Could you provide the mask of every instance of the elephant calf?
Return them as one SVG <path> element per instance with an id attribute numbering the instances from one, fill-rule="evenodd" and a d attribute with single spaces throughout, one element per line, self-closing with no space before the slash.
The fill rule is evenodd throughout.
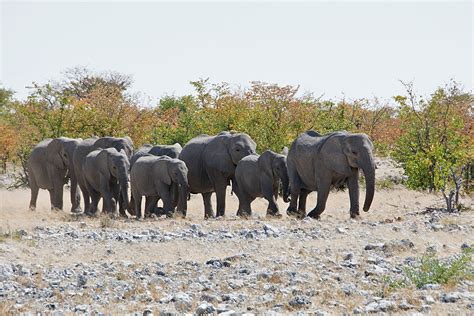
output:
<path id="1" fill-rule="evenodd" d="M 129 202 L 128 186 L 129 172 L 129 161 L 124 150 L 118 151 L 114 148 L 109 148 L 103 149 L 99 148 L 89 153 L 84 160 L 82 169 L 86 188 L 91 198 L 91 203 L 89 209 L 85 212 L 90 215 L 96 215 L 98 212 L 98 202 L 102 196 L 104 205 L 103 210 L 112 214 L 118 216 L 117 206 L 116 204 L 120 196 L 127 206 Z"/>
<path id="2" fill-rule="evenodd" d="M 173 216 L 174 209 L 177 203 L 177 212 L 180 216 L 185 217 L 187 210 L 187 198 L 189 190 L 189 186 L 187 178 L 188 170 L 184 162 L 178 159 L 170 158 L 166 156 L 158 156 L 148 155 L 140 158 L 133 164 L 130 177 L 131 183 L 131 191 L 134 198 L 135 209 L 137 218 L 142 218 L 141 206 L 142 196 L 146 196 L 146 206 L 151 209 L 145 211 L 150 212 L 155 207 L 157 200 L 161 198 L 163 202 L 163 209 L 167 217 Z M 177 197 L 174 192 L 179 192 Z"/>
<path id="3" fill-rule="evenodd" d="M 267 211 L 267 215 L 274 216 L 280 216 L 279 210 L 276 201 L 278 195 L 280 179 L 283 185 L 283 198 L 285 202 L 289 202 L 289 180 L 286 160 L 286 156 L 267 150 L 261 156 L 255 155 L 245 156 L 238 164 L 235 172 L 236 186 L 234 189 L 239 201 L 239 208 L 237 214 L 239 216 L 251 216 L 251 202 L 258 197 L 264 197 L 269 203 Z"/>

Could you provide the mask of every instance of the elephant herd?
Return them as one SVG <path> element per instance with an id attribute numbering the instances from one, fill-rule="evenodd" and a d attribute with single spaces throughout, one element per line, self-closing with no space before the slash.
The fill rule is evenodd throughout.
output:
<path id="1" fill-rule="evenodd" d="M 363 171 L 366 183 L 366 194 L 363 210 L 368 211 L 373 200 L 375 181 L 375 166 L 372 151 L 374 146 L 366 134 L 354 134 L 342 131 L 322 135 L 314 131 L 307 131 L 296 138 L 288 149 L 279 154 L 266 149 L 260 156 L 256 152 L 256 143 L 245 133 L 222 132 L 214 136 L 200 135 L 192 139 L 182 148 L 180 144 L 168 145 L 145 145 L 134 152 L 133 143 L 129 137 L 95 137 L 83 140 L 63 137 L 43 140 L 33 149 L 27 164 L 31 194 L 30 209 L 35 210 L 39 188 L 49 190 L 52 209 L 63 210 L 63 185 L 70 179 L 71 212 L 95 216 L 99 214 L 98 203 L 102 199 L 102 211 L 113 216 L 134 216 L 138 219 L 151 214 L 164 215 L 168 217 L 186 217 L 189 194 L 202 194 L 205 219 L 225 215 L 225 202 L 227 186 L 231 185 L 239 201 L 237 216 L 248 217 L 252 215 L 251 202 L 261 196 L 268 201 L 267 216 L 281 216 L 276 200 L 281 191 L 284 202 L 289 203 L 286 214 L 300 218 L 306 216 L 306 198 L 310 192 L 317 191 L 317 205 L 307 216 L 318 218 L 324 210 L 330 189 L 345 186 L 349 188 L 350 206 L 350 215 L 353 219 L 359 215 L 359 170 Z M 216 194 L 217 206 L 215 214 L 211 202 L 212 193 Z M 82 191 L 84 210 L 80 206 L 81 199 L 78 188 Z M 140 209 L 145 196 L 145 210 Z M 158 207 L 158 201 L 162 199 L 162 207 Z"/>

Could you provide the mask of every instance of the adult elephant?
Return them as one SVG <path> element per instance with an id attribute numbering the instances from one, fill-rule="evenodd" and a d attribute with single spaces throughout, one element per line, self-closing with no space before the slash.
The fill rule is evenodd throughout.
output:
<path id="1" fill-rule="evenodd" d="M 363 210 L 368 212 L 374 196 L 375 174 L 375 166 L 372 152 L 374 147 L 368 136 L 364 134 L 354 134 L 343 131 L 322 135 L 314 131 L 307 131 L 299 136 L 292 144 L 289 151 L 287 161 L 290 181 L 291 197 L 290 205 L 287 210 L 287 214 L 299 217 L 306 216 L 306 197 L 312 191 L 317 191 L 317 205 L 307 216 L 318 219 L 324 210 L 331 187 L 340 187 L 346 183 L 348 187 L 350 199 L 350 215 L 352 219 L 359 215 L 359 168 L 364 172 L 366 184 L 366 195 Z"/>
<path id="2" fill-rule="evenodd" d="M 128 189 L 129 171 L 130 167 L 128 158 L 123 150 L 118 151 L 114 148 L 109 148 L 103 149 L 99 148 L 89 153 L 84 159 L 82 169 L 86 188 L 91 198 L 90 208 L 85 211 L 89 215 L 97 215 L 98 211 L 97 209 L 98 203 L 101 197 L 103 198 L 104 207 L 104 211 L 115 216 L 119 214 L 116 207 L 116 203 L 120 197 L 128 204 Z"/>
<path id="3" fill-rule="evenodd" d="M 145 145 L 139 148 L 132 156 L 130 160 L 130 168 L 132 169 L 134 164 L 139 158 L 152 155 L 155 156 L 166 156 L 172 158 L 178 158 L 182 150 L 182 146 L 178 143 L 171 145 Z M 145 216 L 149 216 L 152 212 L 158 215 L 162 215 L 162 208 L 156 208 L 157 204 L 160 198 L 154 198 L 152 199 L 146 199 Z M 129 211 L 131 215 L 137 215 L 135 209 L 135 202 L 133 193 L 132 191 L 131 198 L 129 207 Z M 173 195 L 177 200 L 178 191 L 178 187 L 175 185 L 172 186 Z M 149 205 L 148 203 L 152 203 L 154 205 Z M 141 218 L 138 215 L 137 218 Z"/>
<path id="4" fill-rule="evenodd" d="M 129 160 L 133 152 L 133 142 L 128 136 L 123 138 L 109 137 L 104 137 L 100 138 L 94 137 L 86 139 L 79 143 L 75 151 L 74 150 L 73 161 L 74 169 L 77 176 L 79 186 L 83 195 L 84 205 L 84 210 L 89 210 L 91 199 L 85 183 L 82 167 L 84 159 L 89 153 L 98 148 L 115 148 L 118 152 L 123 151 Z M 121 214 L 124 215 L 127 206 L 121 197 L 119 200 Z"/>
<path id="5" fill-rule="evenodd" d="M 205 218 L 215 217 L 211 202 L 211 194 L 216 191 L 217 199 L 217 216 L 225 216 L 225 205 L 226 189 L 231 180 L 233 181 L 236 166 L 243 157 L 256 153 L 256 144 L 246 133 L 235 133 L 223 132 L 215 136 L 201 135 L 192 139 L 184 146 L 179 158 L 185 162 L 188 169 L 188 180 L 191 193 L 201 193 L 203 198 L 205 213 Z"/>
<path id="6" fill-rule="evenodd" d="M 281 216 L 276 200 L 278 196 L 280 182 L 282 183 L 283 191 L 283 198 L 285 202 L 289 202 L 289 180 L 287 166 L 286 156 L 267 150 L 261 156 L 255 155 L 250 155 L 241 159 L 236 168 L 235 173 L 236 185 L 234 189 L 239 201 L 239 206 L 237 215 L 245 217 L 250 216 L 252 212 L 251 206 L 251 202 L 258 197 L 264 197 L 269 203 L 267 210 L 267 216 Z"/>
<path id="7" fill-rule="evenodd" d="M 130 178 L 132 195 L 134 196 L 134 207 L 136 211 L 137 218 L 142 218 L 141 205 L 142 196 L 146 196 L 146 207 L 149 209 L 144 211 L 150 213 L 152 212 L 159 198 L 163 199 L 163 210 L 167 217 L 172 217 L 174 214 L 175 202 L 177 205 L 177 214 L 185 218 L 187 209 L 187 198 L 189 190 L 189 186 L 187 176 L 188 170 L 184 162 L 178 159 L 165 156 L 157 156 L 149 155 L 144 156 L 137 160 L 131 168 Z M 174 194 L 174 185 L 178 188 L 179 195 L 176 202 Z"/>
<path id="8" fill-rule="evenodd" d="M 77 179 L 74 170 L 72 161 L 73 153 L 81 139 L 76 139 L 62 137 L 53 139 L 45 139 L 34 147 L 27 162 L 28 174 L 31 192 L 30 209 L 34 210 L 36 207 L 37 196 L 40 188 L 48 190 L 50 195 L 51 209 L 63 210 L 63 188 L 66 176 L 70 177 L 71 183 L 71 187 L 70 191 L 72 208 L 73 213 L 80 205 L 80 197 L 77 188 Z"/>

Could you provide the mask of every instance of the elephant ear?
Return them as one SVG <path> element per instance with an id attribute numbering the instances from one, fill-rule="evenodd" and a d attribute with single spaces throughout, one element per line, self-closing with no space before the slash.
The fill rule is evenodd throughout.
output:
<path id="1" fill-rule="evenodd" d="M 262 193 L 264 188 L 271 189 L 276 199 L 278 192 L 278 184 L 279 180 L 277 176 L 273 173 L 273 166 L 275 157 L 275 153 L 267 149 L 258 159 L 257 163 L 262 173 L 260 179 L 262 189 Z"/>
<path id="2" fill-rule="evenodd" d="M 162 158 L 156 160 L 154 171 L 157 174 L 153 174 L 153 176 L 158 178 L 158 180 L 166 184 L 167 185 L 171 185 L 172 181 L 170 175 L 170 169 L 172 165 L 171 164 L 169 160 L 170 159 L 160 159 Z"/>
<path id="3" fill-rule="evenodd" d="M 108 150 L 99 148 L 100 152 L 96 155 L 97 160 L 97 164 L 98 170 L 102 175 L 106 177 L 106 179 L 110 179 L 110 175 L 111 173 L 110 169 L 111 165 L 110 156 Z"/>
<path id="4" fill-rule="evenodd" d="M 66 167 L 62 156 L 63 146 L 62 141 L 58 138 L 54 139 L 48 144 L 47 149 L 47 161 L 55 167 L 55 168 L 60 169 L 65 169 Z"/>
<path id="5" fill-rule="evenodd" d="M 205 149 L 204 160 L 207 167 L 211 168 L 223 173 L 233 173 L 235 169 L 231 156 L 230 151 L 231 142 L 230 141 L 230 134 L 226 133 L 222 133 L 217 136 L 207 145 Z"/>
<path id="6" fill-rule="evenodd" d="M 268 177 L 273 177 L 273 168 L 272 168 L 275 155 L 272 151 L 268 150 L 266 150 L 258 159 L 258 165 L 261 171 L 262 170 Z"/>

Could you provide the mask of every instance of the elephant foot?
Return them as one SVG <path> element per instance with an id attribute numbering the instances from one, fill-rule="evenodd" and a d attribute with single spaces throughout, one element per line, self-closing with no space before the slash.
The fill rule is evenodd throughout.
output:
<path id="1" fill-rule="evenodd" d="M 237 214 L 237 216 L 243 219 L 247 219 L 251 218 L 251 214 L 250 212 L 242 211 L 238 211 Z"/>
<path id="2" fill-rule="evenodd" d="M 97 217 L 101 214 L 100 213 L 99 211 L 92 212 L 94 211 L 87 211 L 86 210 L 85 215 L 92 217 Z"/>
<path id="3" fill-rule="evenodd" d="M 282 216 L 283 215 L 279 212 L 275 212 L 270 210 L 267 210 L 266 217 L 271 218 L 281 218 Z"/>
<path id="4" fill-rule="evenodd" d="M 353 219 L 359 219 L 360 217 L 360 215 L 358 211 L 356 212 L 352 212 L 351 210 L 350 214 L 350 218 Z"/>
<path id="5" fill-rule="evenodd" d="M 51 211 L 57 212 L 61 212 L 63 210 L 60 208 L 52 206 L 51 209 Z"/>
<path id="6" fill-rule="evenodd" d="M 320 219 L 320 214 L 323 212 L 319 212 L 315 210 L 313 210 L 306 216 L 316 219 L 320 220 L 318 219 Z"/>
<path id="7" fill-rule="evenodd" d="M 34 205 L 30 205 L 29 208 L 30 211 L 35 211 L 36 210 L 36 206 Z"/>
<path id="8" fill-rule="evenodd" d="M 287 211 L 287 215 L 295 218 L 300 219 L 304 218 L 305 212 L 306 211 L 293 209 L 288 208 Z"/>
<path id="9" fill-rule="evenodd" d="M 81 208 L 79 207 L 75 207 L 77 208 L 72 208 L 71 211 L 71 213 L 75 214 L 79 214 L 83 212 Z"/>

